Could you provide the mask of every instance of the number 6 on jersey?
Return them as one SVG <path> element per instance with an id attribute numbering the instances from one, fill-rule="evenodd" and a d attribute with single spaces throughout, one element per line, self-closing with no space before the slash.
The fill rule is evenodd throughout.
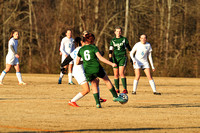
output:
<path id="1" fill-rule="evenodd" d="M 90 51 L 89 50 L 85 50 L 84 53 L 85 60 L 88 61 L 90 60 Z"/>

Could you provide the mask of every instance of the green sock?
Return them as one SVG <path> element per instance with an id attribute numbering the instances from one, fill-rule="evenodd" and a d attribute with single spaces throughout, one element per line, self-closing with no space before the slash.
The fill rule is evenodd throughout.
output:
<path id="1" fill-rule="evenodd" d="M 119 88 L 119 79 L 114 79 L 115 86 L 118 90 Z"/>
<path id="2" fill-rule="evenodd" d="M 116 92 L 114 87 L 113 86 L 110 90 L 111 94 L 112 92 L 113 97 L 117 98 L 118 96 Z"/>
<path id="3" fill-rule="evenodd" d="M 100 104 L 99 98 L 99 94 L 98 93 L 94 93 L 96 94 L 93 94 L 94 98 L 95 98 L 96 104 Z"/>
<path id="4" fill-rule="evenodd" d="M 127 87 L 126 78 L 121 78 L 122 84 L 125 90 L 126 89 L 127 91 Z"/>

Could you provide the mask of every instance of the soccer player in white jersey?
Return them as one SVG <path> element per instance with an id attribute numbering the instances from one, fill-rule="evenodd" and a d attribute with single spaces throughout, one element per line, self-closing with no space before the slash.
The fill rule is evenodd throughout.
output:
<path id="1" fill-rule="evenodd" d="M 62 53 L 61 64 L 65 59 L 75 48 L 74 43 L 74 39 L 72 38 L 72 34 L 71 30 L 67 30 L 66 33 L 66 37 L 63 38 L 61 42 L 60 49 L 61 55 Z M 71 85 L 75 84 L 72 81 L 72 75 L 73 61 L 72 61 L 68 64 L 70 65 L 64 66 L 67 68 L 68 66 L 68 81 L 69 83 L 67 84 Z M 62 79 L 64 75 L 61 71 L 60 74 L 60 76 L 58 82 L 58 84 L 61 84 L 62 83 Z"/>
<path id="2" fill-rule="evenodd" d="M 0 85 L 3 85 L 3 80 L 7 73 L 8 73 L 12 66 L 14 66 L 14 67 L 16 71 L 16 75 L 19 82 L 19 85 L 23 85 L 27 84 L 23 82 L 22 79 L 21 72 L 20 74 L 19 59 L 18 61 L 19 55 L 17 54 L 17 50 L 19 35 L 18 31 L 14 30 L 11 33 L 9 40 L 8 47 L 8 52 L 6 58 L 6 67 L 2 72 L 0 78 Z"/>
<path id="3" fill-rule="evenodd" d="M 133 84 L 133 90 L 132 94 L 135 95 L 136 95 L 136 91 L 137 87 L 140 77 L 140 69 L 143 69 L 148 79 L 154 95 L 161 95 L 161 93 L 159 93 L 156 91 L 156 87 L 154 81 L 151 76 L 149 63 L 150 62 L 153 72 L 155 71 L 154 64 L 153 66 L 152 54 L 151 56 L 152 49 L 150 43 L 146 42 L 147 40 L 147 36 L 144 34 L 143 33 L 140 37 L 140 42 L 136 43 L 132 49 L 130 53 L 130 56 L 133 62 L 133 66 L 135 70 L 135 78 Z M 149 62 L 148 61 L 149 58 Z"/>

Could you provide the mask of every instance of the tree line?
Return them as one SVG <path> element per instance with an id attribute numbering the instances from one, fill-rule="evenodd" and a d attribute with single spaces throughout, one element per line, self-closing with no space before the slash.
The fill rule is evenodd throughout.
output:
<path id="1" fill-rule="evenodd" d="M 200 0 L 1 0 L 0 3 L 0 34 L 0 67 L 2 71 L 5 66 L 5 59 L 8 47 L 8 40 L 11 30 L 16 29 L 19 31 L 20 35 L 18 50 L 20 57 L 21 72 L 26 73 L 59 73 L 60 60 L 59 49 L 61 40 L 65 35 L 67 29 L 72 29 L 73 38 L 80 36 L 83 31 L 86 30 L 94 34 L 96 38 L 95 43 L 99 50 L 105 52 L 104 57 L 108 59 L 108 53 L 110 40 L 114 37 L 114 30 L 117 25 L 123 28 L 123 34 L 129 41 L 130 46 L 133 47 L 135 43 L 139 41 L 139 35 L 145 33 L 148 37 L 147 41 L 152 44 L 154 65 L 156 69 L 153 76 L 196 77 L 200 77 L 199 67 L 200 68 L 200 16 Z M 128 60 L 126 70 L 126 75 L 134 76 L 134 71 L 128 53 Z M 104 64 L 102 64 L 108 74 L 113 74 L 111 67 Z"/>

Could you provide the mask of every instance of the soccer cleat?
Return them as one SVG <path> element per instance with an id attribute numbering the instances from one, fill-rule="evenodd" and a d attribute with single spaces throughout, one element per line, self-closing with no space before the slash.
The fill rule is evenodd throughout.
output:
<path id="1" fill-rule="evenodd" d="M 124 100 L 122 98 L 118 97 L 117 98 L 113 97 L 113 101 L 115 102 L 119 101 L 117 102 L 124 102 Z"/>
<path id="2" fill-rule="evenodd" d="M 128 92 L 125 88 L 122 93 L 128 94 Z"/>
<path id="3" fill-rule="evenodd" d="M 152 93 L 155 95 L 161 95 L 161 93 L 157 92 Z"/>
<path id="4" fill-rule="evenodd" d="M 20 82 L 19 85 L 26 85 L 26 83 L 22 82 Z"/>
<path id="5" fill-rule="evenodd" d="M 115 90 L 117 91 L 115 92 L 120 93 L 120 90 L 118 89 Z"/>
<path id="6" fill-rule="evenodd" d="M 100 104 L 96 104 L 96 108 L 101 108 L 101 105 Z"/>
<path id="7" fill-rule="evenodd" d="M 58 84 L 62 84 L 62 79 L 60 78 L 59 77 Z"/>
<path id="8" fill-rule="evenodd" d="M 76 85 L 72 82 L 67 83 L 70 85 Z"/>
<path id="9" fill-rule="evenodd" d="M 76 102 L 73 102 L 69 101 L 68 105 L 75 107 L 81 107 L 77 105 Z"/>
<path id="10" fill-rule="evenodd" d="M 131 94 L 136 95 L 136 92 L 134 91 L 131 92 L 133 93 Z"/>
<path id="11" fill-rule="evenodd" d="M 3 83 L 4 82 L 0 81 L 0 85 L 3 85 Z"/>
<path id="12" fill-rule="evenodd" d="M 99 101 L 102 102 L 106 102 L 108 100 L 106 99 L 100 98 Z"/>

